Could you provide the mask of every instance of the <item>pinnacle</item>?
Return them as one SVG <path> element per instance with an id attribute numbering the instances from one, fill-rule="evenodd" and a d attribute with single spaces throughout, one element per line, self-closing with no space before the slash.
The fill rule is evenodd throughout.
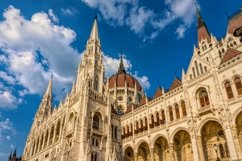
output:
<path id="1" fill-rule="evenodd" d="M 90 33 L 90 38 L 88 39 L 92 40 L 90 39 L 95 40 L 99 40 L 98 29 L 97 19 L 97 15 L 96 14 L 92 28 L 91 35 Z"/>
<path id="2" fill-rule="evenodd" d="M 126 73 L 123 62 L 123 56 L 121 55 L 120 59 L 119 70 L 118 68 L 118 73 Z"/>

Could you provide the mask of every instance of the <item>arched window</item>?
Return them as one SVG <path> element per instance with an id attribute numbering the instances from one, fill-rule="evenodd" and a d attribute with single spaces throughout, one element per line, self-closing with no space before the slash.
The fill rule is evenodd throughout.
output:
<path id="1" fill-rule="evenodd" d="M 136 121 L 135 126 L 135 134 L 137 134 L 139 129 L 138 122 L 139 121 Z"/>
<path id="2" fill-rule="evenodd" d="M 141 118 L 140 123 L 140 127 L 141 127 L 139 131 L 142 132 L 143 132 L 143 128 L 144 130 L 143 125 L 143 120 Z"/>
<path id="3" fill-rule="evenodd" d="M 169 107 L 169 113 L 170 121 L 173 121 L 174 119 L 173 115 L 173 111 L 172 107 Z"/>
<path id="4" fill-rule="evenodd" d="M 233 94 L 233 93 L 230 82 L 226 81 L 228 82 L 224 82 L 226 83 L 224 84 L 227 95 L 228 99 L 230 99 L 234 97 Z"/>
<path id="5" fill-rule="evenodd" d="M 99 116 L 95 114 L 93 118 L 93 128 L 97 130 L 99 130 L 99 125 L 100 121 L 99 123 L 100 119 L 99 121 Z"/>
<path id="6" fill-rule="evenodd" d="M 179 107 L 178 104 L 175 104 L 175 107 L 176 119 L 180 119 Z"/>
<path id="7" fill-rule="evenodd" d="M 94 90 L 98 91 L 98 76 L 96 76 L 94 82 Z"/>
<path id="8" fill-rule="evenodd" d="M 187 116 L 186 106 L 185 101 L 181 101 L 181 105 L 183 117 L 186 116 Z"/>
<path id="9" fill-rule="evenodd" d="M 40 144 L 40 151 L 41 151 L 43 147 L 44 135 L 42 133 Z"/>
<path id="10" fill-rule="evenodd" d="M 148 124 L 147 117 L 145 117 L 145 125 L 144 130 L 147 130 L 148 128 Z"/>
<path id="11" fill-rule="evenodd" d="M 165 111 L 163 109 L 161 112 L 162 119 L 161 120 L 161 124 L 164 124 L 165 122 Z"/>
<path id="12" fill-rule="evenodd" d="M 154 116 L 155 115 L 151 114 L 151 121 L 150 128 L 153 128 L 154 126 Z"/>
<path id="13" fill-rule="evenodd" d="M 130 136 L 134 135 L 133 134 L 133 126 L 130 122 L 130 127 L 131 131 L 130 132 Z"/>
<path id="14" fill-rule="evenodd" d="M 44 147 L 45 148 L 46 148 L 48 141 L 48 139 L 49 133 L 47 129 L 45 136 Z"/>
<path id="15" fill-rule="evenodd" d="M 125 137 L 129 137 L 129 132 L 130 128 L 129 130 L 129 125 L 126 125 Z"/>
<path id="16" fill-rule="evenodd" d="M 157 111 L 156 116 L 156 124 L 155 122 L 156 126 L 159 126 L 160 122 L 159 113 Z"/>
<path id="17" fill-rule="evenodd" d="M 240 95 L 242 94 L 242 88 L 241 79 L 238 77 L 237 76 L 234 80 L 236 89 L 239 96 Z"/>
<path id="18" fill-rule="evenodd" d="M 206 90 L 205 89 L 201 89 L 199 92 L 199 94 L 198 94 L 201 107 L 204 107 L 209 105 L 210 104 L 209 101 L 208 94 Z"/>
<path id="19" fill-rule="evenodd" d="M 60 125 L 60 119 L 57 124 L 57 126 L 55 136 L 55 142 L 59 140 L 60 134 L 60 128 L 61 130 Z"/>
<path id="20" fill-rule="evenodd" d="M 51 145 L 53 143 L 53 139 L 54 129 L 54 124 L 51 129 L 49 141 L 49 145 Z"/>

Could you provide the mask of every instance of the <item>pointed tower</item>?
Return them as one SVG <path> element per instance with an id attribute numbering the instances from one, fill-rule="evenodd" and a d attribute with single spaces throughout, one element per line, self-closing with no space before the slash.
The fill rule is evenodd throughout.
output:
<path id="1" fill-rule="evenodd" d="M 52 76 L 49 82 L 46 90 L 42 98 L 42 100 L 39 106 L 39 108 L 36 114 L 36 118 L 34 119 L 37 119 L 38 124 L 48 117 L 51 114 L 52 110 Z"/>
<path id="2" fill-rule="evenodd" d="M 198 43 L 202 41 L 200 40 L 207 39 L 209 42 L 211 38 L 211 36 L 203 19 L 201 15 L 200 11 L 196 5 L 196 11 L 197 21 L 197 25 L 198 39 Z"/>
<path id="3" fill-rule="evenodd" d="M 78 72 L 77 76 L 76 87 L 77 91 L 80 91 L 83 86 L 87 83 L 88 83 L 89 88 L 96 91 L 100 93 L 102 93 L 103 88 L 102 88 L 104 77 L 104 67 L 102 61 L 102 57 L 101 46 L 98 31 L 97 15 L 94 20 L 94 21 L 89 39 L 87 41 L 86 48 L 83 55 L 81 62 L 78 68 Z"/>
<path id="4" fill-rule="evenodd" d="M 12 159 L 12 150 L 9 156 L 8 161 L 11 161 Z"/>
<path id="5" fill-rule="evenodd" d="M 124 73 L 126 74 L 126 72 L 123 62 L 123 56 L 121 54 L 119 68 L 118 67 L 118 72 L 119 74 Z"/>

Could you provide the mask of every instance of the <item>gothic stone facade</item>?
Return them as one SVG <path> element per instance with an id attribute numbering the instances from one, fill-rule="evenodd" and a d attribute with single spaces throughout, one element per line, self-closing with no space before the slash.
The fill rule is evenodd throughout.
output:
<path id="1" fill-rule="evenodd" d="M 77 77 L 70 92 L 57 108 L 51 108 L 52 92 L 52 81 L 50 81 L 37 112 L 30 132 L 28 136 L 22 160 L 27 161 L 131 161 L 212 161 L 218 160 L 227 161 L 242 160 L 242 38 L 233 36 L 233 32 L 242 25 L 242 11 L 240 10 L 229 18 L 227 33 L 221 40 L 217 40 L 208 30 L 199 12 L 197 14 L 198 45 L 194 49 L 190 64 L 186 72 L 182 71 L 181 81 L 176 78 L 167 92 L 160 86 L 152 99 L 148 99 L 145 95 L 142 88 L 137 80 L 125 71 L 121 57 L 120 65 L 117 73 L 104 82 L 104 69 L 100 41 L 98 35 L 97 21 L 95 21 L 81 61 L 78 67 Z"/>

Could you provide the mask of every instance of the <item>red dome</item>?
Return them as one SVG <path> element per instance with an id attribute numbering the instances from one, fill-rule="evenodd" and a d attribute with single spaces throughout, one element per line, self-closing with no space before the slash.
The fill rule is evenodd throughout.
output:
<path id="1" fill-rule="evenodd" d="M 114 75 L 110 78 L 109 79 L 109 89 L 114 88 L 116 83 L 116 87 L 125 87 L 125 82 L 127 82 L 127 87 L 131 88 L 135 88 L 135 84 L 137 89 L 137 90 L 141 91 L 142 89 L 142 88 L 137 80 L 132 76 L 128 74 L 124 73 L 116 73 L 118 74 Z"/>

